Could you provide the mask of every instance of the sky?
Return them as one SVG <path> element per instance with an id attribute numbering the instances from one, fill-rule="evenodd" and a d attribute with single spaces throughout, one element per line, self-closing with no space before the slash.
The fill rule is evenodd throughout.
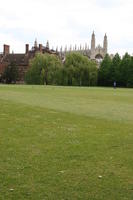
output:
<path id="1" fill-rule="evenodd" d="M 9 44 L 12 52 L 18 53 L 17 52 L 21 53 L 25 52 L 25 44 L 29 43 L 31 48 L 34 43 L 36 37 L 38 42 L 44 44 L 45 46 L 48 39 L 50 47 L 55 49 L 57 45 L 58 48 L 73 45 L 77 44 L 77 46 L 85 46 L 86 42 L 90 47 L 91 43 L 91 35 L 94 29 L 96 37 L 96 45 L 103 45 L 103 39 L 106 32 L 108 39 L 108 50 L 109 54 L 114 54 L 118 52 L 122 56 L 125 52 L 129 52 L 132 56 L 133 52 L 133 28 L 132 24 L 133 18 L 133 0 L 20 0 L 22 1 L 14 0 L 5 0 L 0 2 L 0 52 L 4 51 L 3 50 L 3 44 Z"/>

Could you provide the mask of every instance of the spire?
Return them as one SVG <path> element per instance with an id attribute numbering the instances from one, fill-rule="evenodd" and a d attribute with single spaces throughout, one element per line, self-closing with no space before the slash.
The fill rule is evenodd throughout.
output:
<path id="1" fill-rule="evenodd" d="M 37 48 L 37 38 L 36 38 L 34 43 L 34 47 Z"/>
<path id="2" fill-rule="evenodd" d="M 59 54 L 62 59 L 63 53 L 63 49 L 61 45 Z"/>
<path id="3" fill-rule="evenodd" d="M 104 53 L 107 54 L 108 42 L 106 32 L 105 34 L 103 44 Z"/>
<path id="4" fill-rule="evenodd" d="M 91 45 L 91 50 L 94 51 L 95 49 L 95 35 L 94 30 L 92 34 Z"/>
<path id="5" fill-rule="evenodd" d="M 49 41 L 47 39 L 46 48 L 49 49 Z"/>
<path id="6" fill-rule="evenodd" d="M 93 30 L 91 41 L 91 59 L 95 59 L 95 34 Z"/>
<path id="7" fill-rule="evenodd" d="M 67 44 L 65 47 L 65 54 L 67 51 Z"/>

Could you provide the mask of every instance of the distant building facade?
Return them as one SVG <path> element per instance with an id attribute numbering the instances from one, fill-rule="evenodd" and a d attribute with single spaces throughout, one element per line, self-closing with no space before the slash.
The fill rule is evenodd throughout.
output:
<path id="1" fill-rule="evenodd" d="M 108 42 L 107 35 L 105 34 L 103 42 L 103 46 L 98 45 L 97 47 L 96 44 L 96 39 L 94 31 L 92 34 L 91 41 L 91 49 L 86 43 L 84 47 L 83 48 L 80 44 L 80 48 L 79 46 L 78 48 L 76 44 L 72 49 L 72 46 L 69 47 L 69 50 L 66 46 L 64 50 L 63 51 L 61 46 L 59 53 L 59 54 L 62 59 L 65 59 L 66 54 L 69 52 L 78 52 L 86 56 L 90 59 L 93 60 L 97 60 L 95 61 L 100 62 L 105 56 L 108 52 Z"/>
<path id="2" fill-rule="evenodd" d="M 101 62 L 101 61 L 107 53 L 108 51 L 108 44 L 107 35 L 105 34 L 103 42 L 103 46 L 98 45 L 97 47 L 96 45 L 96 40 L 94 32 L 93 32 L 91 40 L 91 48 L 89 48 L 87 44 L 83 48 L 80 44 L 80 47 L 77 48 L 76 44 L 75 47 L 70 46 L 70 47 L 68 50 L 66 46 L 64 50 L 63 51 L 62 46 L 58 52 L 58 48 L 57 46 L 56 50 L 50 49 L 48 40 L 45 47 L 41 44 L 37 45 L 37 40 L 35 40 L 34 45 L 30 50 L 29 48 L 29 44 L 26 44 L 25 47 L 25 53 L 20 54 L 16 53 L 10 53 L 10 46 L 8 45 L 4 45 L 3 47 L 3 51 L 0 55 L 0 76 L 1 76 L 6 67 L 12 63 L 12 62 L 15 63 L 18 68 L 19 76 L 18 81 L 20 82 L 24 82 L 24 76 L 27 71 L 29 67 L 29 63 L 31 59 L 33 59 L 36 53 L 41 53 L 45 54 L 46 53 L 55 55 L 59 56 L 62 61 L 65 61 L 66 54 L 72 52 L 77 52 L 82 54 L 88 57 L 88 59 L 95 60 L 97 61 L 95 62 Z"/>

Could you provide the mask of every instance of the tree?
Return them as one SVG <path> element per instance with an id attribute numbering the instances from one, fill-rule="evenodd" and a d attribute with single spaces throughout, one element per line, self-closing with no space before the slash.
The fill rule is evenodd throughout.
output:
<path id="1" fill-rule="evenodd" d="M 111 84 L 110 81 L 110 74 L 111 62 L 112 62 L 110 57 L 107 53 L 106 55 L 101 63 L 99 70 L 98 77 L 98 82 L 100 86 L 109 86 Z"/>
<path id="2" fill-rule="evenodd" d="M 128 85 L 128 78 L 131 74 L 130 73 L 130 69 L 131 57 L 127 52 L 123 57 L 121 62 L 120 65 L 120 78 L 121 86 L 123 87 L 127 87 Z"/>
<path id="3" fill-rule="evenodd" d="M 120 74 L 120 69 L 121 59 L 118 53 L 117 54 L 116 53 L 114 57 L 113 57 L 111 65 L 109 74 L 110 78 L 110 82 L 112 86 L 115 80 L 116 82 L 118 87 L 119 86 L 121 85 Z"/>
<path id="4" fill-rule="evenodd" d="M 3 81 L 8 84 L 12 83 L 16 83 L 18 76 L 18 67 L 17 67 L 15 62 L 11 62 L 11 64 L 6 67 L 2 76 Z"/>
<path id="5" fill-rule="evenodd" d="M 25 79 L 26 83 L 31 84 L 56 84 L 57 80 L 57 72 L 62 66 L 61 62 L 57 56 L 48 54 L 36 54 L 36 56 L 32 59 L 30 63 L 30 67 L 27 73 L 26 74 Z"/>
<path id="6" fill-rule="evenodd" d="M 120 57 L 118 53 L 117 53 L 112 60 L 110 59 L 108 55 L 106 55 L 102 63 L 101 64 L 99 71 L 99 78 L 98 76 L 99 81 L 99 85 L 108 86 L 112 86 L 114 81 L 116 81 L 117 86 L 124 87 L 133 87 L 133 57 L 132 57 L 127 53 L 124 55 L 122 59 Z"/>
<path id="7" fill-rule="evenodd" d="M 82 55 L 79 53 L 69 53 L 66 55 L 66 59 L 64 64 L 64 68 L 65 68 L 67 73 L 66 74 L 65 80 L 67 80 L 67 85 L 87 86 L 91 86 L 96 85 L 97 81 L 97 67 L 95 62 L 94 61 L 90 61 L 87 57 Z"/>
<path id="8" fill-rule="evenodd" d="M 98 75 L 98 70 L 95 69 L 95 66 L 92 66 L 90 69 L 90 85 L 92 86 L 96 86 L 97 85 Z"/>
<path id="9" fill-rule="evenodd" d="M 132 58 L 131 56 L 130 61 L 128 69 L 128 73 L 127 82 L 127 87 L 132 87 L 133 89 L 133 56 Z"/>
<path id="10" fill-rule="evenodd" d="M 44 68 L 42 68 L 41 73 L 41 78 L 40 76 L 41 80 L 41 83 L 44 84 L 45 84 L 45 72 Z"/>

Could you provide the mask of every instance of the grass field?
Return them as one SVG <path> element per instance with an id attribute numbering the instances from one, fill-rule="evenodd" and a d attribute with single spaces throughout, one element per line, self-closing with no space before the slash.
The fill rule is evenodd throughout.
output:
<path id="1" fill-rule="evenodd" d="M 38 86 L 32 86 L 0 85 L 0 200 L 94 200 L 133 200 L 133 89 L 128 89 L 93 88 Z"/>

